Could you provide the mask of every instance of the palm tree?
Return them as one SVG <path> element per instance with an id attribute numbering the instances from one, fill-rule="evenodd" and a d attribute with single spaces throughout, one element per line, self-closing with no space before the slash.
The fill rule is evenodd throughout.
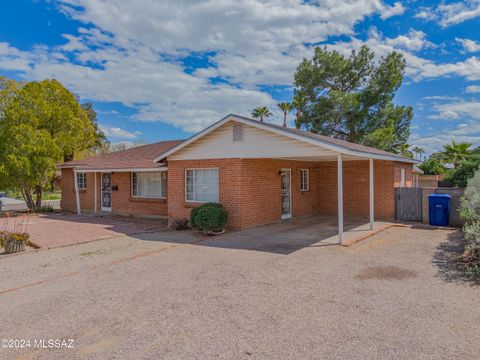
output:
<path id="1" fill-rule="evenodd" d="M 453 139 L 451 144 L 444 145 L 444 149 L 442 152 L 442 156 L 444 161 L 452 164 L 456 167 L 461 162 L 465 160 L 472 154 L 472 150 L 470 148 L 473 144 L 464 142 L 456 143 Z"/>
<path id="2" fill-rule="evenodd" d="M 411 149 L 411 151 L 415 154 L 415 158 L 417 159 L 421 159 L 422 156 L 425 152 L 424 148 L 417 146 L 416 146 Z"/>
<path id="3" fill-rule="evenodd" d="M 302 114 L 303 109 L 306 101 L 298 96 L 294 96 L 292 103 L 293 108 L 297 110 L 296 113 L 296 118 L 295 125 L 296 129 L 300 129 L 301 126 L 300 117 Z"/>
<path id="4" fill-rule="evenodd" d="M 286 118 L 288 113 L 293 110 L 293 106 L 291 103 L 287 102 L 280 102 L 282 103 L 278 103 L 277 105 L 284 115 L 283 123 L 283 127 L 287 127 Z"/>
<path id="5" fill-rule="evenodd" d="M 269 107 L 263 106 L 261 106 L 256 108 L 251 112 L 251 116 L 255 119 L 260 119 L 261 122 L 263 122 L 263 119 L 273 115 L 268 108 Z"/>

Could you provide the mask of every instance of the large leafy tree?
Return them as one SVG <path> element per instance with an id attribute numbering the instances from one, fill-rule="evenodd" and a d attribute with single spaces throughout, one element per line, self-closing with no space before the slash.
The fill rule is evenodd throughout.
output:
<path id="1" fill-rule="evenodd" d="M 94 147 L 98 138 L 95 125 L 89 112 L 80 105 L 77 98 L 57 80 L 44 80 L 44 81 L 27 83 L 17 89 L 11 94 L 1 114 L 0 129 L 0 169 L 2 177 L 9 187 L 17 188 L 21 190 L 27 204 L 31 208 L 35 205 L 32 199 L 33 191 L 37 193 L 36 206 L 41 205 L 42 190 L 54 177 L 56 169 L 56 163 L 73 158 L 78 153 L 85 149 Z"/>
<path id="2" fill-rule="evenodd" d="M 400 53 L 392 52 L 375 62 L 375 54 L 364 45 L 359 51 L 353 51 L 348 58 L 336 51 L 329 51 L 325 48 L 317 47 L 313 59 L 305 59 L 299 66 L 295 74 L 295 88 L 294 93 L 295 103 L 302 105 L 300 119 L 302 126 L 314 132 L 399 153 L 407 142 L 410 132 L 410 122 L 413 116 L 413 111 L 411 107 L 394 105 L 392 101 L 397 90 L 401 86 L 406 65 L 404 58 Z"/>
<path id="3" fill-rule="evenodd" d="M 425 175 L 436 175 L 445 174 L 446 170 L 442 161 L 435 157 L 430 156 L 426 161 L 419 165 L 419 168 L 423 171 Z"/>

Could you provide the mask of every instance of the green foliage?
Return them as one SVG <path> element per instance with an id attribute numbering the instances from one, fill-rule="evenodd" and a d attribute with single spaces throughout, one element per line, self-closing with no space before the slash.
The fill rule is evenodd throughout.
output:
<path id="1" fill-rule="evenodd" d="M 284 117 L 283 122 L 283 126 L 285 127 L 287 126 L 286 121 L 286 115 L 294 109 L 294 107 L 292 103 L 285 102 L 281 102 L 281 103 L 276 104 L 283 113 Z"/>
<path id="2" fill-rule="evenodd" d="M 461 200 L 460 211 L 461 216 L 466 222 L 463 228 L 463 230 L 466 242 L 465 250 L 469 255 L 470 264 L 467 268 L 471 276 L 480 276 L 480 196 L 480 170 L 477 170 L 472 178 L 468 180 L 468 184 Z"/>
<path id="3" fill-rule="evenodd" d="M 429 157 L 429 159 L 425 161 L 420 165 L 418 167 L 423 171 L 425 175 L 436 175 L 445 174 L 446 170 L 442 162 L 437 158 L 433 157 Z"/>
<path id="4" fill-rule="evenodd" d="M 474 152 L 470 149 L 472 145 L 471 143 L 462 142 L 458 143 L 452 140 L 451 144 L 444 145 L 444 150 L 439 154 L 442 159 L 445 163 L 453 164 L 456 167 L 461 163 L 469 158 Z"/>
<path id="5" fill-rule="evenodd" d="M 196 208 L 192 209 L 191 215 L 192 219 L 191 218 L 192 227 L 199 228 L 205 233 L 213 232 L 217 232 L 222 230 L 227 222 L 228 218 L 228 214 L 224 207 L 220 204 L 216 203 L 207 203 Z"/>
<path id="6" fill-rule="evenodd" d="M 40 82 L 31 82 L 20 85 L 12 85 L 10 80 L 8 87 L 4 84 L 4 91 L 0 85 L 0 177 L 1 181 L 0 188 L 17 189 L 21 191 L 22 195 L 30 209 L 34 208 L 33 194 L 34 190 L 37 195 L 37 205 L 41 205 L 41 198 L 42 190 L 51 183 L 56 171 L 56 164 L 67 158 L 73 158 L 74 154 L 91 147 L 98 143 L 99 135 L 93 109 L 89 106 L 81 107 L 76 96 L 55 80 L 45 80 Z"/>
<path id="7" fill-rule="evenodd" d="M 474 173 L 480 168 L 480 155 L 470 155 L 467 159 L 461 162 L 453 169 L 448 171 L 445 180 L 450 182 L 459 187 L 466 187 L 469 179 L 473 177 Z"/>
<path id="8" fill-rule="evenodd" d="M 49 213 L 54 212 L 54 209 L 52 205 L 48 204 L 44 205 L 38 206 L 35 206 L 34 211 L 34 212 L 39 213 Z"/>
<path id="9" fill-rule="evenodd" d="M 260 106 L 260 107 L 255 108 L 251 113 L 252 118 L 256 119 L 260 119 L 263 123 L 264 118 L 267 118 L 273 115 L 268 108 L 269 107 L 264 106 Z"/>
<path id="10" fill-rule="evenodd" d="M 353 51 L 348 58 L 336 51 L 329 51 L 325 48 L 317 48 L 311 61 L 306 59 L 299 66 L 295 75 L 295 89 L 294 102 L 301 112 L 300 120 L 303 126 L 312 131 L 389 151 L 400 153 L 410 134 L 410 122 L 413 116 L 413 108 L 404 106 L 395 106 L 392 102 L 395 93 L 401 85 L 406 64 L 402 55 L 396 52 L 391 52 L 377 63 L 374 59 L 374 53 L 364 46 L 358 52 Z"/>

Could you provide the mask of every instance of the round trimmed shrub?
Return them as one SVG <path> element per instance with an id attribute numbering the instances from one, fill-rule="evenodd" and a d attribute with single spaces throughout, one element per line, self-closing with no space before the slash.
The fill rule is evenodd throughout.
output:
<path id="1" fill-rule="evenodd" d="M 215 203 L 207 203 L 191 210 L 191 219 L 192 227 L 199 228 L 205 233 L 219 232 L 223 230 L 226 223 L 228 219 L 228 215 L 226 210 L 221 204 Z"/>

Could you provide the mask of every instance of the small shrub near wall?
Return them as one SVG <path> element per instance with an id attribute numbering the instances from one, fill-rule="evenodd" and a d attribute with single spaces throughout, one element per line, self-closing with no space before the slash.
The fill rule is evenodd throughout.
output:
<path id="1" fill-rule="evenodd" d="M 226 210 L 221 204 L 215 203 L 207 203 L 196 208 L 192 209 L 191 216 L 191 223 L 192 227 L 201 229 L 204 233 L 209 234 L 217 233 L 223 231 L 228 219 L 228 215 Z"/>
<path id="2" fill-rule="evenodd" d="M 466 242 L 465 248 L 464 259 L 467 264 L 467 274 L 477 277 L 480 277 L 480 170 L 477 170 L 472 178 L 469 180 L 463 197 L 462 197 L 460 210 L 462 218 L 466 221 L 463 230 Z"/>

